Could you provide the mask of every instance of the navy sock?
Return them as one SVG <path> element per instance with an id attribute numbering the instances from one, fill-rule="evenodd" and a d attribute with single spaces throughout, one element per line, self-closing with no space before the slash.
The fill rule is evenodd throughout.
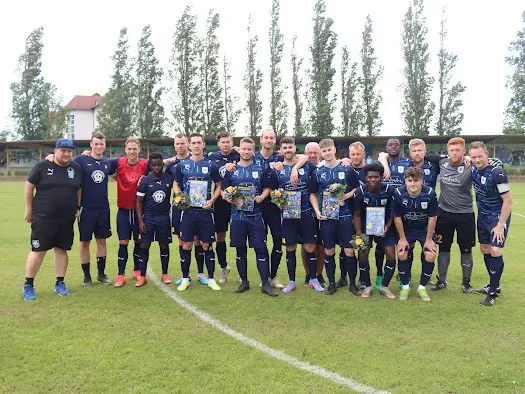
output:
<path id="1" fill-rule="evenodd" d="M 414 259 L 413 252 L 413 248 L 410 248 L 408 252 L 408 256 L 407 260 L 408 264 L 408 268 L 409 282 L 411 281 L 411 273 L 413 262 L 413 257 Z"/>
<path id="2" fill-rule="evenodd" d="M 119 245 L 118 254 L 118 275 L 125 275 L 125 271 L 126 265 L 128 258 L 128 246 L 126 245 Z"/>
<path id="3" fill-rule="evenodd" d="M 170 256 L 170 252 L 169 247 L 165 247 L 167 248 L 161 248 L 160 251 L 160 257 L 162 272 L 163 275 L 168 273 L 169 260 Z"/>
<path id="4" fill-rule="evenodd" d="M 56 277 L 56 281 L 55 286 L 57 286 L 60 282 L 64 282 L 64 277 Z"/>
<path id="5" fill-rule="evenodd" d="M 339 260 L 340 274 L 341 274 L 340 278 L 346 281 L 348 272 L 347 268 L 346 259 L 343 251 L 342 249 L 339 255 Z M 334 258 L 334 266 L 335 264 L 335 256 Z"/>
<path id="6" fill-rule="evenodd" d="M 489 254 L 485 254 L 483 255 L 485 264 L 487 271 L 488 272 L 490 276 L 490 263 L 491 255 Z"/>
<path id="7" fill-rule="evenodd" d="M 26 277 L 25 285 L 29 285 L 33 287 L 34 285 L 34 278 L 30 278 Z"/>
<path id="8" fill-rule="evenodd" d="M 490 256 L 489 263 L 489 274 L 490 278 L 489 287 L 489 295 L 497 295 L 497 289 L 500 284 L 500 280 L 503 270 L 504 266 L 503 257 L 501 256 L 493 257 L 495 256 Z"/>
<path id="9" fill-rule="evenodd" d="M 236 250 L 237 257 L 236 260 L 237 268 L 240 278 L 244 281 L 248 281 L 247 272 L 247 250 L 246 246 L 242 247 L 237 247 Z"/>
<path id="10" fill-rule="evenodd" d="M 140 251 L 140 275 L 142 276 L 146 276 L 148 262 L 149 260 L 149 248 L 141 248 Z"/>
<path id="11" fill-rule="evenodd" d="M 186 250 L 182 248 L 181 247 L 180 258 L 181 268 L 183 276 L 183 278 L 188 278 L 189 276 L 191 257 L 191 250 Z"/>
<path id="12" fill-rule="evenodd" d="M 383 250 L 379 249 L 376 245 L 375 256 L 375 260 L 377 272 L 377 276 L 382 276 L 384 275 L 383 268 L 383 263 L 385 254 L 384 254 Z M 395 264 L 394 262 L 394 266 L 395 268 Z"/>
<path id="13" fill-rule="evenodd" d="M 287 251 L 286 254 L 286 260 L 289 278 L 290 280 L 295 282 L 296 270 L 296 252 L 295 250 L 293 251 Z"/>
<path id="14" fill-rule="evenodd" d="M 90 263 L 85 263 L 87 264 L 81 264 L 82 269 L 85 277 L 90 277 Z"/>
<path id="15" fill-rule="evenodd" d="M 102 257 L 97 257 L 97 263 L 98 275 L 104 275 L 106 264 L 106 256 L 100 256 Z"/>
<path id="16" fill-rule="evenodd" d="M 310 280 L 311 279 L 316 279 L 317 263 L 317 257 L 315 252 L 310 253 L 306 251 L 306 259 L 308 267 Z"/>
<path id="17" fill-rule="evenodd" d="M 394 260 L 387 260 L 385 264 L 384 274 L 383 279 L 382 286 L 387 287 L 388 287 L 389 284 L 394 274 L 396 265 L 396 261 Z"/>
<path id="18" fill-rule="evenodd" d="M 422 286 L 426 286 L 432 275 L 432 274 L 434 267 L 434 262 L 430 262 L 425 260 L 422 263 L 422 271 L 420 279 L 420 285 Z"/>
<path id="19" fill-rule="evenodd" d="M 408 262 L 407 260 L 399 260 L 398 265 L 399 263 L 399 267 L 398 271 L 403 285 L 409 285 L 410 276 L 408 271 L 409 267 Z"/>
<path id="20" fill-rule="evenodd" d="M 259 249 L 255 249 L 256 259 L 257 263 L 257 267 L 261 278 L 262 284 L 264 286 L 268 284 L 268 279 L 270 274 L 269 269 L 268 256 L 268 252 L 266 248 L 261 248 Z"/>
<path id="21" fill-rule="evenodd" d="M 204 268 L 205 254 L 202 245 L 198 245 L 200 246 L 195 246 L 194 251 L 195 255 L 195 259 L 197 263 L 198 273 L 204 273 Z"/>
<path id="22" fill-rule="evenodd" d="M 371 286 L 370 275 L 370 267 L 368 258 L 364 258 L 359 260 L 359 262 L 360 280 L 365 283 L 366 287 Z"/>
<path id="23" fill-rule="evenodd" d="M 140 243 L 136 242 L 134 245 L 133 253 L 134 265 L 134 271 L 139 270 L 140 258 Z"/>
<path id="24" fill-rule="evenodd" d="M 281 260 L 282 254 L 282 250 L 280 249 L 275 249 L 275 247 L 272 251 L 271 256 L 271 267 L 270 278 L 273 279 L 277 274 L 278 270 Z"/>
<path id="25" fill-rule="evenodd" d="M 346 264 L 349 277 L 349 280 L 351 285 L 355 285 L 356 284 L 356 280 L 358 268 L 357 259 L 355 256 L 345 256 Z"/>
<path id="26" fill-rule="evenodd" d="M 335 257 L 334 255 L 330 256 L 325 254 L 325 267 L 327 276 L 330 284 L 335 284 Z"/>
<path id="27" fill-rule="evenodd" d="M 204 256 L 209 279 L 213 279 L 214 277 L 215 263 L 215 252 L 211 248 L 208 250 L 204 251 Z"/>
<path id="28" fill-rule="evenodd" d="M 225 268 L 227 266 L 226 253 L 227 249 L 225 240 L 221 242 L 217 242 L 216 245 L 216 249 L 217 259 L 219 264 L 221 268 Z"/>

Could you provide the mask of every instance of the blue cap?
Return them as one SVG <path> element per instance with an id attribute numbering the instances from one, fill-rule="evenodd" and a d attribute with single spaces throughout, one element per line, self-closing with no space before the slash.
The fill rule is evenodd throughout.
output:
<path id="1" fill-rule="evenodd" d="M 64 138 L 57 141 L 56 144 L 55 148 L 68 148 L 75 149 L 74 142 L 66 138 Z"/>

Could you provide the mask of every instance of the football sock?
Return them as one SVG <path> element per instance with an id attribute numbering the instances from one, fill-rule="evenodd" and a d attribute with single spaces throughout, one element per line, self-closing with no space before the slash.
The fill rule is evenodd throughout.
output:
<path id="1" fill-rule="evenodd" d="M 118 275 L 124 275 L 125 273 L 126 264 L 128 259 L 128 246 L 126 245 L 119 245 L 118 254 Z"/>
<path id="2" fill-rule="evenodd" d="M 139 270 L 140 258 L 140 243 L 136 242 L 134 244 L 133 254 L 134 266 L 134 271 Z"/>
<path id="3" fill-rule="evenodd" d="M 330 256 L 329 255 L 325 255 L 325 267 L 327 276 L 330 284 L 334 284 L 335 282 L 335 257 L 334 255 Z"/>
<path id="4" fill-rule="evenodd" d="M 205 251 L 204 252 L 204 256 L 209 279 L 213 279 L 214 277 L 215 263 L 215 252 L 211 248 Z"/>
<path id="5" fill-rule="evenodd" d="M 365 283 L 366 287 L 371 286 L 370 275 L 370 266 L 368 258 L 364 258 L 359 260 L 359 262 L 360 280 Z"/>
<path id="6" fill-rule="evenodd" d="M 463 276 L 464 279 L 466 279 L 470 280 L 472 274 L 473 266 L 473 260 L 472 253 L 467 253 L 469 254 L 461 254 L 461 264 Z"/>
<path id="7" fill-rule="evenodd" d="M 226 253 L 226 242 L 224 241 L 222 242 L 217 242 L 216 245 L 216 249 L 217 259 L 219 264 L 221 268 L 225 268 L 227 266 Z"/>
<path id="8" fill-rule="evenodd" d="M 25 279 L 26 279 L 25 281 L 25 285 L 29 285 L 33 287 L 34 285 L 34 278 L 32 278 L 26 277 Z"/>
<path id="9" fill-rule="evenodd" d="M 434 267 L 434 262 L 430 262 L 425 260 L 422 264 L 422 271 L 420 279 L 420 285 L 424 287 L 428 284 L 428 282 L 431 278 Z"/>
<path id="10" fill-rule="evenodd" d="M 441 281 L 445 283 L 447 282 L 447 275 L 448 269 L 450 262 L 450 252 L 447 252 L 439 251 L 438 258 L 438 274 Z"/>
<path id="11" fill-rule="evenodd" d="M 355 285 L 356 283 L 357 272 L 358 268 L 357 259 L 355 256 L 345 256 L 346 266 L 347 266 L 347 270 L 349 277 L 350 285 Z"/>
<path id="12" fill-rule="evenodd" d="M 396 265 L 396 261 L 394 260 L 387 260 L 385 264 L 382 286 L 387 287 L 388 287 L 389 284 L 394 274 Z"/>
<path id="13" fill-rule="evenodd" d="M 90 277 L 90 263 L 88 262 L 89 263 L 81 264 L 81 266 L 85 277 Z"/>
<path id="14" fill-rule="evenodd" d="M 489 287 L 489 295 L 497 295 L 497 289 L 500 284 L 500 280 L 503 270 L 504 266 L 503 257 L 501 256 L 490 256 L 489 261 L 489 274 L 490 278 Z"/>
<path id="15" fill-rule="evenodd" d="M 398 265 L 399 265 L 398 272 L 400 276 L 403 285 L 409 285 L 409 284 L 408 261 L 406 260 L 399 260 Z"/>
<path id="16" fill-rule="evenodd" d="M 59 283 L 64 281 L 64 277 L 56 277 L 56 281 L 55 285 L 56 287 Z"/>
<path id="17" fill-rule="evenodd" d="M 104 275 L 106 264 L 106 256 L 99 256 L 101 257 L 97 257 L 97 265 L 98 275 Z"/>
<path id="18" fill-rule="evenodd" d="M 342 249 L 339 255 L 339 259 L 340 275 L 341 275 L 340 278 L 341 279 L 345 281 L 347 280 L 347 275 L 348 273 L 346 261 L 346 257 L 343 252 Z M 334 273 L 335 271 L 335 256 L 334 258 Z"/>
<path id="19" fill-rule="evenodd" d="M 384 253 L 382 249 L 378 249 L 377 245 L 376 247 L 375 254 L 375 260 L 377 272 L 378 277 L 379 276 L 384 276 L 383 269 L 383 263 L 385 254 Z"/>
<path id="20" fill-rule="evenodd" d="M 257 248 L 255 249 L 257 268 L 261 277 L 262 285 L 264 286 L 268 284 L 268 279 L 270 274 L 269 270 L 268 257 L 268 252 L 266 248 Z"/>
<path id="21" fill-rule="evenodd" d="M 199 245 L 194 248 L 195 259 L 197 263 L 198 273 L 202 273 L 204 272 L 204 268 L 205 254 L 202 245 Z"/>
<path id="22" fill-rule="evenodd" d="M 271 253 L 271 267 L 270 278 L 273 279 L 277 274 L 278 270 L 281 260 L 282 254 L 283 254 L 281 249 L 276 249 L 274 248 Z"/>
<path id="23" fill-rule="evenodd" d="M 241 280 L 246 281 L 248 280 L 247 275 L 247 249 L 244 245 L 244 247 L 238 247 L 236 248 L 237 258 L 236 257 L 237 269 Z"/>
<path id="24" fill-rule="evenodd" d="M 165 247 L 167 248 L 161 248 L 160 251 L 160 258 L 161 262 L 162 274 L 168 274 L 168 268 L 169 264 L 170 252 L 169 247 Z"/>
<path id="25" fill-rule="evenodd" d="M 183 278 L 188 278 L 189 276 L 191 257 L 191 250 L 186 250 L 182 248 L 181 247 L 180 257 L 181 269 L 183 274 Z"/>
<path id="26" fill-rule="evenodd" d="M 306 251 L 306 259 L 308 266 L 309 275 L 310 279 L 316 279 L 317 261 L 317 257 L 315 252 L 310 253 Z"/>
<path id="27" fill-rule="evenodd" d="M 140 251 L 140 255 L 141 259 L 140 264 L 140 275 L 142 276 L 146 276 L 148 262 L 149 260 L 149 248 L 141 248 Z"/>
<path id="28" fill-rule="evenodd" d="M 292 251 L 287 251 L 286 254 L 286 262 L 290 281 L 295 281 L 296 271 L 296 251 L 294 250 Z"/>

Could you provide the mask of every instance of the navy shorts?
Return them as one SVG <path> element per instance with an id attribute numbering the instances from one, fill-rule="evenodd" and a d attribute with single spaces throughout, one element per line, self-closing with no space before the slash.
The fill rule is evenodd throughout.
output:
<path id="1" fill-rule="evenodd" d="M 282 219 L 282 237 L 283 235 L 282 243 L 287 246 L 299 244 L 317 244 L 318 240 L 318 231 L 315 220 L 311 213 L 309 214 L 302 214 L 301 219 Z"/>
<path id="2" fill-rule="evenodd" d="M 171 229 L 170 219 L 169 214 L 164 215 L 157 215 L 153 216 L 145 215 L 143 219 L 146 226 L 146 232 L 141 234 L 140 235 L 139 239 L 141 243 L 145 243 L 158 242 L 161 244 L 168 244 L 172 242 Z"/>
<path id="3" fill-rule="evenodd" d="M 213 212 L 209 210 L 197 209 L 188 208 L 182 212 L 180 221 L 180 233 L 179 237 L 181 241 L 186 242 L 193 241 L 195 236 L 203 243 L 211 243 L 215 241 L 215 229 Z"/>
<path id="4" fill-rule="evenodd" d="M 178 237 L 180 233 L 180 220 L 182 211 L 174 206 L 172 206 L 171 217 L 172 229 L 172 233 L 177 235 Z"/>
<path id="5" fill-rule="evenodd" d="M 214 209 L 215 231 L 217 233 L 224 233 L 228 231 L 228 226 L 230 221 L 231 211 L 231 204 L 227 202 L 221 198 L 219 198 L 214 205 Z"/>
<path id="6" fill-rule="evenodd" d="M 382 248 L 386 246 L 394 246 L 396 245 L 398 241 L 398 237 L 397 233 L 395 229 L 392 225 L 387 233 L 384 237 L 374 236 L 369 236 L 369 244 L 371 248 L 373 240 L 376 244 L 376 247 Z"/>
<path id="7" fill-rule="evenodd" d="M 480 244 L 489 244 L 496 247 L 503 248 L 505 243 L 506 242 L 500 243 L 493 241 L 493 235 L 491 231 L 497 224 L 499 220 L 498 216 L 489 217 L 482 215 L 478 214 L 477 225 L 478 236 L 478 240 Z M 506 240 L 509 229 L 511 216 L 510 215 L 506 222 L 506 225 L 504 231 L 504 235 Z"/>
<path id="8" fill-rule="evenodd" d="M 273 243 L 280 246 L 282 241 L 281 214 L 281 210 L 274 204 L 270 202 L 263 202 L 261 205 L 263 217 L 264 222 L 266 226 L 266 232 L 269 226 L 272 237 Z"/>
<path id="9" fill-rule="evenodd" d="M 129 209 L 119 208 L 117 214 L 116 222 L 117 228 L 118 239 L 121 240 L 132 240 L 130 239 L 138 240 L 139 230 L 138 222 L 135 209 Z"/>
<path id="10" fill-rule="evenodd" d="M 250 248 L 266 248 L 266 230 L 262 215 L 254 215 L 248 216 L 244 215 L 237 218 L 232 218 L 230 225 L 230 247 L 246 247 L 246 239 L 248 239 L 248 244 Z"/>
<path id="11" fill-rule="evenodd" d="M 342 248 L 352 248 L 351 242 L 354 231 L 352 217 L 344 217 L 337 220 L 331 219 L 320 221 L 320 231 L 323 244 L 326 249 L 331 249 L 338 245 Z"/>
<path id="12" fill-rule="evenodd" d="M 317 245 L 323 245 L 322 239 L 320 231 L 320 226 L 319 221 L 316 216 L 314 216 L 315 226 L 316 224 L 317 238 Z"/>
<path id="13" fill-rule="evenodd" d="M 93 233 L 96 239 L 105 239 L 111 237 L 110 210 L 109 208 L 105 209 L 89 208 L 82 207 L 80 211 L 80 216 L 78 220 L 78 224 L 81 242 L 91 240 Z"/>
<path id="14" fill-rule="evenodd" d="M 416 241 L 420 243 L 420 244 L 422 248 L 425 243 L 427 234 L 427 230 L 425 229 L 405 229 L 405 235 L 409 244 L 410 245 L 414 245 Z M 436 236 L 434 233 L 433 237 L 434 243 L 436 240 Z M 396 242 L 399 241 L 399 237 L 397 237 Z"/>

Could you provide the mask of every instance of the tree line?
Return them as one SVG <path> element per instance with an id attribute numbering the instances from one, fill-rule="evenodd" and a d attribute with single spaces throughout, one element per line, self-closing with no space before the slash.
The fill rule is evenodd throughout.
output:
<path id="1" fill-rule="evenodd" d="M 382 95 L 378 88 L 384 69 L 376 55 L 373 43 L 373 22 L 369 15 L 365 20 L 359 57 L 352 59 L 346 46 L 338 48 L 338 38 L 333 28 L 334 20 L 326 15 L 326 0 L 317 0 L 313 10 L 313 30 L 308 68 L 304 69 L 306 60 L 297 54 L 296 36 L 292 37 L 291 53 L 284 53 L 285 38 L 280 29 L 280 0 L 272 0 L 271 21 L 268 32 L 268 44 L 270 51 L 270 69 L 262 71 L 258 58 L 259 37 L 253 32 L 253 21 L 250 14 L 247 25 L 244 88 L 244 100 L 237 96 L 231 86 L 230 60 L 220 54 L 220 40 L 217 34 L 221 16 L 212 9 L 207 15 L 205 33 L 201 36 L 197 29 L 198 17 L 188 4 L 176 23 L 169 65 L 164 71 L 159 65 L 151 39 L 151 26 L 145 26 L 137 46 L 137 59 L 130 58 L 127 28 L 121 28 L 115 52 L 111 58 L 114 64 L 110 87 L 104 97 L 99 113 L 99 128 L 110 138 L 122 138 L 132 135 L 148 138 L 163 137 L 166 129 L 187 133 L 198 131 L 207 136 L 216 135 L 221 129 L 236 133 L 240 114 L 247 114 L 246 134 L 253 136 L 258 134 L 263 122 L 263 105 L 267 105 L 268 123 L 279 135 L 316 136 L 374 136 L 380 133 L 383 123 L 380 114 Z M 463 129 L 462 94 L 467 87 L 454 79 L 453 72 L 458 60 L 457 56 L 447 50 L 446 10 L 441 14 L 440 47 L 437 56 L 439 68 L 436 78 L 428 72 L 428 65 L 432 58 L 427 41 L 428 34 L 423 0 L 412 0 L 404 16 L 401 41 L 404 60 L 401 114 L 404 120 L 404 134 L 422 137 L 430 135 L 433 118 L 437 135 L 459 135 Z M 32 31 L 27 39 L 25 51 L 18 60 L 19 81 L 11 85 L 15 133 L 19 138 L 28 140 L 57 138 L 65 134 L 68 115 L 67 110 L 61 107 L 56 88 L 42 78 L 41 67 L 43 28 Z M 515 70 L 507 85 L 514 93 L 505 113 L 504 133 L 525 133 L 525 26 L 510 47 L 510 55 L 505 59 Z M 261 92 L 265 76 L 270 90 L 269 103 L 262 103 Z M 340 49 L 339 82 L 336 78 L 335 54 Z M 291 67 L 291 81 L 283 81 L 283 67 Z M 439 96 L 437 103 L 433 102 L 431 95 L 436 79 Z M 288 97 L 293 98 L 293 108 L 288 108 Z M 161 83 L 163 76 L 167 77 L 168 84 Z M 167 101 L 170 105 L 169 109 L 162 107 Z M 336 114 L 337 105 L 341 113 Z"/>

